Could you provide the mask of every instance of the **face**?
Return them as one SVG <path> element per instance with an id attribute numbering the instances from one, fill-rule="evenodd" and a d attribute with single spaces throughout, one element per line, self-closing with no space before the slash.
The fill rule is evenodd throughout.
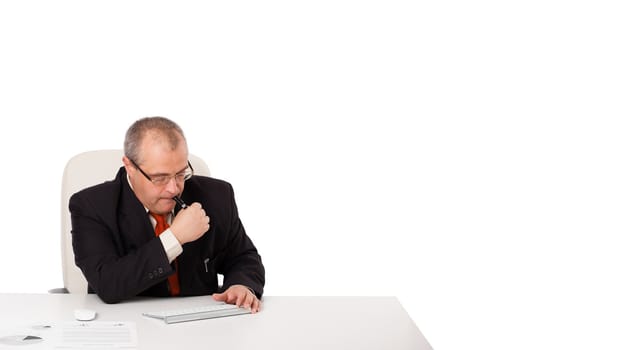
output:
<path id="1" fill-rule="evenodd" d="M 182 193 L 184 186 L 184 181 L 178 181 L 172 176 L 180 173 L 186 169 L 188 165 L 188 152 L 186 143 L 182 141 L 175 150 L 171 150 L 169 145 L 151 137 L 145 137 L 141 144 L 141 159 L 138 165 L 148 176 L 152 177 L 160 175 L 166 175 L 171 177 L 165 185 L 157 186 L 145 177 L 132 163 L 125 155 L 123 161 L 135 194 L 142 204 L 152 212 L 159 214 L 163 214 L 171 212 L 175 205 L 175 201 L 171 197 L 178 196 Z"/>

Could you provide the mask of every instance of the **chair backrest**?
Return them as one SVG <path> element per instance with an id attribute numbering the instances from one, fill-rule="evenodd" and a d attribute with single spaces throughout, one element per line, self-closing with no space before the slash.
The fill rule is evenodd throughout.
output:
<path id="1" fill-rule="evenodd" d="M 81 293 L 86 294 L 88 290 L 87 282 L 81 271 L 75 264 L 71 238 L 71 219 L 68 207 L 70 197 L 75 193 L 87 187 L 113 179 L 118 169 L 123 165 L 122 160 L 123 152 L 120 148 L 111 150 L 98 150 L 81 153 L 71 158 L 66 164 L 62 179 L 61 208 L 61 238 L 62 266 L 64 287 L 70 293 Z M 194 169 L 194 174 L 209 176 L 210 174 L 207 164 L 197 156 L 190 154 L 189 159 Z"/>

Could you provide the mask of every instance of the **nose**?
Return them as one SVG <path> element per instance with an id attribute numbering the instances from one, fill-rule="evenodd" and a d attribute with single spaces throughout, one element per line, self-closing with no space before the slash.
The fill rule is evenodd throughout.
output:
<path id="1" fill-rule="evenodd" d="M 175 177 L 170 177 L 166 185 L 166 190 L 171 193 L 175 194 L 179 193 L 179 188 Z"/>

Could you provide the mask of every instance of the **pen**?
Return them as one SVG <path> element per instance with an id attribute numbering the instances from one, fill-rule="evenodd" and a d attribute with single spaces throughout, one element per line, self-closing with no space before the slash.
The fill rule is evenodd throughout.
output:
<path id="1" fill-rule="evenodd" d="M 178 196 L 174 196 L 172 199 L 178 203 L 182 209 L 186 209 L 188 207 L 187 204 L 184 203 Z"/>

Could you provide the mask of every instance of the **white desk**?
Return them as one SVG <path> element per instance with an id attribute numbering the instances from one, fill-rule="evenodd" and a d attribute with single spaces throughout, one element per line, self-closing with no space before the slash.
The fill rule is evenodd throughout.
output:
<path id="1" fill-rule="evenodd" d="M 264 297 L 261 313 L 172 324 L 166 324 L 161 320 L 143 317 L 142 312 L 166 309 L 192 307 L 212 302 L 209 297 L 138 299 L 117 304 L 105 304 L 96 295 L 66 294 L 0 294 L 0 326 L 54 323 L 73 321 L 73 310 L 77 308 L 95 309 L 99 313 L 95 321 L 135 321 L 138 337 L 138 349 L 170 349 L 174 343 L 176 349 L 217 349 L 221 350 L 240 349 L 312 349 L 316 350 L 327 349 L 432 349 L 417 327 L 395 297 L 284 297 L 272 296 Z M 31 345 L 18 347 L 27 350 Z"/>

